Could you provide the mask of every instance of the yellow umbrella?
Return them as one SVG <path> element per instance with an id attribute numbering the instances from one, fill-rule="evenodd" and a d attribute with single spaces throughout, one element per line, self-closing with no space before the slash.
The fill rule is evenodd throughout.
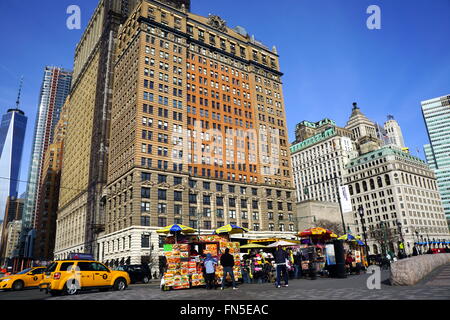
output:
<path id="1" fill-rule="evenodd" d="M 260 249 L 264 248 L 267 248 L 267 246 L 262 245 L 254 243 L 249 243 L 251 244 L 248 244 L 240 246 L 240 249 L 251 249 L 262 248 Z"/>
<path id="2" fill-rule="evenodd" d="M 245 232 L 249 232 L 249 229 L 237 226 L 238 225 L 229 224 L 215 230 L 215 233 L 218 234 L 226 233 L 231 234 L 241 233 Z"/>

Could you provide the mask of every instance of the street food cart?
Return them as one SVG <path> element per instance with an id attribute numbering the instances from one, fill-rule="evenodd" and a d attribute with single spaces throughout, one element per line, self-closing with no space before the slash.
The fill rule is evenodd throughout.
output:
<path id="1" fill-rule="evenodd" d="M 314 228 L 310 228 L 298 233 L 297 236 L 304 239 L 301 240 L 302 246 L 302 254 L 305 258 L 302 262 L 302 270 L 305 272 L 314 273 L 318 273 L 324 275 L 329 273 L 326 270 L 327 263 L 330 259 L 327 255 L 327 244 L 333 239 L 337 238 L 337 236 L 333 231 L 323 228 L 318 227 Z M 334 249 L 332 255 L 334 256 Z"/>
<path id="2" fill-rule="evenodd" d="M 227 248 L 233 256 L 235 264 L 233 268 L 235 279 L 242 278 L 240 266 L 240 244 L 237 242 L 230 242 L 228 234 L 198 235 L 181 235 L 175 234 L 172 236 L 166 237 L 164 247 L 164 255 L 166 258 L 166 271 L 164 274 L 164 290 L 176 289 L 186 289 L 205 285 L 203 266 L 204 259 L 208 253 L 218 261 Z M 216 268 L 216 282 L 220 285 L 223 275 L 223 267 L 219 264 Z M 157 231 L 160 233 L 166 233 L 163 231 Z M 186 232 L 192 233 L 190 230 Z"/>

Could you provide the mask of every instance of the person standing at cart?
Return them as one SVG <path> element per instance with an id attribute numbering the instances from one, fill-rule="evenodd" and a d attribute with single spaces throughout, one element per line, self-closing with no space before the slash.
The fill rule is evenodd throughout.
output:
<path id="1" fill-rule="evenodd" d="M 233 269 L 234 264 L 234 260 L 233 256 L 229 253 L 229 248 L 226 248 L 225 252 L 220 258 L 220 262 L 223 268 L 223 277 L 222 281 L 221 290 L 224 290 L 227 274 L 231 274 L 230 275 L 232 282 L 233 288 L 234 290 L 238 289 L 236 286 Z"/>
<path id="2" fill-rule="evenodd" d="M 216 289 L 215 282 L 215 268 L 217 264 L 217 260 L 215 258 L 214 259 L 210 253 L 208 253 L 204 261 L 205 272 L 206 288 L 208 290 L 212 289 Z"/>
<path id="3" fill-rule="evenodd" d="M 286 263 L 287 265 L 288 256 L 287 252 L 280 247 L 282 246 L 278 246 L 278 247 L 274 254 L 275 261 L 276 267 L 276 287 L 279 288 L 281 287 L 281 273 L 283 273 L 283 275 L 285 283 L 284 287 L 288 287 L 288 277 L 287 268 Z"/>

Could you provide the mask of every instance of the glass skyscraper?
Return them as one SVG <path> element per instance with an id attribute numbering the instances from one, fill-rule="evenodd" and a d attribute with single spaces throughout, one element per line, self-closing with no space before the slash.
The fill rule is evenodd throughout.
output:
<path id="1" fill-rule="evenodd" d="M 40 183 L 42 175 L 42 165 L 45 153 L 49 145 L 53 139 L 53 131 L 60 117 L 61 110 L 70 91 L 72 76 L 72 71 L 56 67 L 46 67 L 44 71 L 44 76 L 40 93 L 39 105 L 37 114 L 34 134 L 33 145 L 29 169 L 29 174 L 26 194 L 27 198 L 25 205 L 23 217 L 23 225 L 24 229 L 30 229 L 34 228 L 34 219 L 36 211 L 39 205 Z"/>
<path id="2" fill-rule="evenodd" d="M 20 173 L 20 168 L 27 122 L 27 118 L 24 113 L 24 112 L 18 109 L 10 109 L 2 117 L 0 128 L 0 219 L 3 219 L 8 197 L 13 197 L 17 198 L 18 194 L 18 188 Z"/>
<path id="3" fill-rule="evenodd" d="M 424 146 L 427 162 L 436 174 L 438 186 L 440 192 L 445 213 L 448 221 L 450 218 L 450 128 L 450 95 L 448 95 L 421 102 L 422 110 L 429 137 L 430 144 Z"/>

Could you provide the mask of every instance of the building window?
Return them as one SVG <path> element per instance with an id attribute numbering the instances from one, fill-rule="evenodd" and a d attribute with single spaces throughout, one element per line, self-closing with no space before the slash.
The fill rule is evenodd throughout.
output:
<path id="1" fill-rule="evenodd" d="M 178 185 L 182 184 L 182 178 L 180 177 L 174 177 L 174 185 Z"/>
<path id="2" fill-rule="evenodd" d="M 141 202 L 141 212 L 150 212 L 150 203 L 148 202 Z"/>
<path id="3" fill-rule="evenodd" d="M 253 231 L 259 231 L 260 230 L 260 226 L 259 223 L 254 223 L 253 226 Z"/>
<path id="4" fill-rule="evenodd" d="M 167 204 L 159 203 L 158 206 L 158 214 L 166 214 L 167 212 Z"/>
<path id="5" fill-rule="evenodd" d="M 167 226 L 167 218 L 162 217 L 158 217 L 158 227 L 163 227 Z"/>
<path id="6" fill-rule="evenodd" d="M 176 205 L 178 204 L 174 205 L 174 214 L 177 215 L 182 215 L 182 205 Z"/>
<path id="7" fill-rule="evenodd" d="M 150 236 L 148 235 L 142 235 L 141 242 L 141 247 L 144 248 L 150 248 Z"/>
<path id="8" fill-rule="evenodd" d="M 150 188 L 148 188 L 142 187 L 141 190 L 141 197 L 143 198 L 150 199 Z"/>
<path id="9" fill-rule="evenodd" d="M 167 200 L 167 190 L 158 189 L 158 200 Z"/>
<path id="10" fill-rule="evenodd" d="M 148 216 L 141 216 L 141 226 L 150 226 L 150 217 Z"/>
<path id="11" fill-rule="evenodd" d="M 174 191 L 174 201 L 182 201 L 182 192 L 180 191 Z"/>

